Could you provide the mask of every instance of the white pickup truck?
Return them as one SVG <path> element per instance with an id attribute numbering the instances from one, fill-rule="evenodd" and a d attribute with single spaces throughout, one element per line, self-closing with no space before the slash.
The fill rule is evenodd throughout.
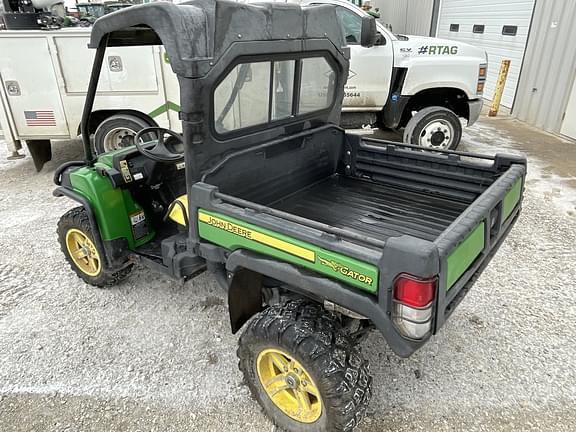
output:
<path id="1" fill-rule="evenodd" d="M 485 51 L 464 43 L 428 37 L 395 35 L 381 24 L 377 23 L 379 39 L 375 46 L 366 48 L 359 45 L 361 18 L 366 12 L 345 0 L 305 0 L 310 4 L 328 3 L 337 5 L 337 13 L 341 21 L 351 52 L 350 72 L 345 89 L 342 122 L 344 126 L 355 126 L 369 124 L 391 129 L 404 128 L 404 142 L 424 146 L 455 150 L 460 141 L 462 129 L 460 118 L 464 118 L 469 126 L 477 120 L 482 107 L 482 96 L 487 68 L 487 59 Z"/>
<path id="2" fill-rule="evenodd" d="M 366 12 L 351 3 L 341 0 L 294 0 L 306 4 L 335 4 L 351 50 L 351 64 L 343 105 L 342 125 L 346 127 L 369 125 L 391 129 L 404 129 L 404 142 L 428 147 L 455 149 L 460 141 L 463 118 L 469 125 L 477 121 L 481 108 L 487 61 L 485 51 L 463 43 L 433 38 L 395 35 L 378 22 L 379 40 L 375 46 L 368 48 L 359 46 L 361 21 Z M 9 150 L 15 155 L 21 147 L 21 141 L 26 141 L 38 170 L 51 157 L 50 140 L 72 138 L 78 135 L 83 102 L 93 55 L 86 47 L 91 30 L 78 28 L 49 31 L 0 30 L 0 124 Z M 91 128 L 96 152 L 100 153 L 131 143 L 133 136 L 142 128 L 156 125 L 179 131 L 180 123 L 178 117 L 178 84 L 163 50 L 156 47 L 143 47 L 136 53 L 117 48 L 108 53 Z"/>

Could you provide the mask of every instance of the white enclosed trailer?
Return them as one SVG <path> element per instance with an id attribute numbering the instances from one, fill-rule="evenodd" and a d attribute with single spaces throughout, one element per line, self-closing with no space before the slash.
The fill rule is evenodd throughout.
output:
<path id="1" fill-rule="evenodd" d="M 2 84 L 0 91 L 0 122 L 9 150 L 14 153 L 22 147 L 22 141 L 26 141 L 32 153 L 50 151 L 47 140 L 75 138 L 79 133 L 81 116 L 94 53 L 87 46 L 91 29 L 75 28 L 52 31 L 0 31 L 0 77 Z M 100 79 L 91 128 L 93 133 L 100 132 L 105 139 L 104 144 L 109 145 L 126 137 L 126 124 L 157 125 L 177 130 L 180 123 L 177 117 L 179 95 L 176 79 L 160 47 L 143 46 L 136 48 L 110 48 L 107 53 L 106 64 Z"/>

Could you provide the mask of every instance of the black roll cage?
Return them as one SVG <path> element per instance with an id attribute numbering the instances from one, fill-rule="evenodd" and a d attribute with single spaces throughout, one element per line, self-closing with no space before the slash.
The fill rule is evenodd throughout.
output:
<path id="1" fill-rule="evenodd" d="M 84 106 L 81 121 L 81 133 L 83 146 L 85 157 L 85 162 L 87 166 L 93 166 L 96 160 L 90 140 L 89 124 L 95 98 L 101 70 L 106 50 L 108 39 L 107 35 L 101 39 L 96 51 L 91 73 Z"/>

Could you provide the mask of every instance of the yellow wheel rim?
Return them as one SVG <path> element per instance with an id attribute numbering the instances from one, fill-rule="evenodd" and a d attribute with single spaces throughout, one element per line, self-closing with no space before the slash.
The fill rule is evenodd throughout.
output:
<path id="1" fill-rule="evenodd" d="M 288 354 L 278 349 L 264 349 L 257 358 L 257 372 L 262 386 L 271 400 L 284 414 L 301 423 L 314 423 L 322 414 L 322 401 L 317 387 L 310 375 L 301 364 Z"/>
<path id="2" fill-rule="evenodd" d="M 101 270 L 101 261 L 100 256 L 92 240 L 83 232 L 77 229 L 69 229 L 66 235 L 66 246 L 69 254 L 75 265 L 84 273 L 89 276 L 97 276 Z"/>

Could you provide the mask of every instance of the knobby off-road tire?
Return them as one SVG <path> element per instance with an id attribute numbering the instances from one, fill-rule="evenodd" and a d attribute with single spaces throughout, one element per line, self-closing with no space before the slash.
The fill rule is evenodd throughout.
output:
<path id="1" fill-rule="evenodd" d="M 100 250 L 96 245 L 92 228 L 85 210 L 83 207 L 76 207 L 64 214 L 60 219 L 58 223 L 57 232 L 60 245 L 66 259 L 74 272 L 83 280 L 87 283 L 94 286 L 101 287 L 111 286 L 116 284 L 126 277 L 131 272 L 132 268 L 131 264 L 117 271 L 111 271 L 106 267 L 104 251 Z"/>
<path id="2" fill-rule="evenodd" d="M 368 369 L 368 364 L 352 341 L 340 326 L 334 315 L 324 310 L 320 305 L 303 300 L 291 300 L 282 304 L 271 306 L 253 318 L 248 324 L 240 338 L 238 351 L 239 367 L 254 397 L 276 425 L 290 432 L 321 432 L 352 431 L 359 423 L 364 415 L 371 396 L 371 379 Z M 307 395 L 310 409 L 300 411 L 301 407 L 298 402 L 303 391 Z M 298 383 L 298 387 L 288 389 L 269 396 L 282 385 L 293 384 Z M 287 365 L 283 369 L 281 358 Z"/>

